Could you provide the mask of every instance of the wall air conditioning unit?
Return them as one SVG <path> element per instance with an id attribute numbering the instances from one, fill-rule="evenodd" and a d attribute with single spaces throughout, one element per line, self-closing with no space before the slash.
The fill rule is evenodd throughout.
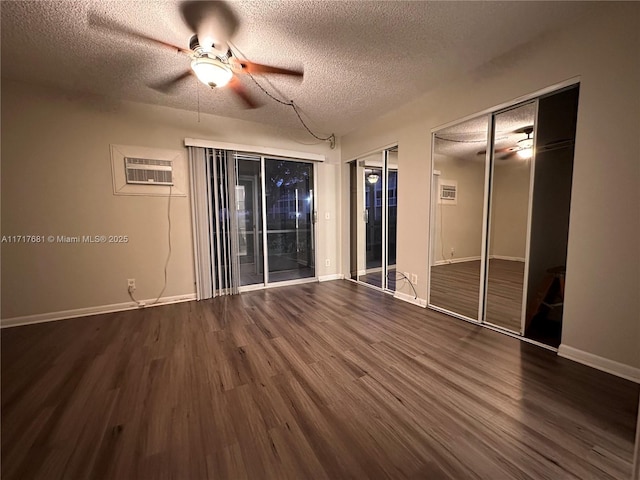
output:
<path id="1" fill-rule="evenodd" d="M 440 194 L 440 198 L 444 200 L 456 200 L 457 189 L 457 185 L 451 185 L 441 184 L 440 187 L 441 187 Z"/>
<path id="2" fill-rule="evenodd" d="M 125 175 L 127 184 L 159 185 L 168 186 L 173 186 L 173 164 L 171 160 L 161 160 L 130 157 L 124 157 L 125 165 Z"/>

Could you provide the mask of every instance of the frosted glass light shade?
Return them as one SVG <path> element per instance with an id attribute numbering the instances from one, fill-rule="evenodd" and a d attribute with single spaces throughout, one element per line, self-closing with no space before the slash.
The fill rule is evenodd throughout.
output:
<path id="1" fill-rule="evenodd" d="M 518 143 L 519 150 L 517 150 L 517 154 L 520 158 L 527 159 L 531 158 L 533 154 L 533 139 L 529 138 L 525 138 L 527 139 L 520 140 Z"/>
<path id="2" fill-rule="evenodd" d="M 191 66 L 198 79 L 203 83 L 211 87 L 223 87 L 228 84 L 231 79 L 233 74 L 230 68 L 219 60 L 206 57 L 197 58 L 192 61 Z"/>

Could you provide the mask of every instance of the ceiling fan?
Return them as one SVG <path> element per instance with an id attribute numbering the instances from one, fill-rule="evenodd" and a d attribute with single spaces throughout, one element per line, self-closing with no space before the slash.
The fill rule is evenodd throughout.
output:
<path id="1" fill-rule="evenodd" d="M 497 149 L 494 152 L 496 156 L 495 158 L 499 160 L 506 160 L 515 156 L 524 159 L 528 159 L 532 157 L 533 153 L 533 148 L 534 142 L 532 137 L 534 128 L 531 126 L 526 126 L 513 131 L 512 133 L 519 134 L 526 134 L 526 138 L 519 140 L 515 145 L 508 147 Z M 482 150 L 477 153 L 477 155 L 486 155 L 486 150 Z"/>
<path id="2" fill-rule="evenodd" d="M 204 84 L 212 88 L 221 88 L 228 86 L 247 108 L 255 108 L 259 105 L 248 93 L 238 78 L 241 74 L 274 74 L 287 75 L 301 78 L 303 74 L 302 70 L 294 70 L 250 62 L 236 58 L 229 47 L 229 42 L 239 27 L 239 22 L 233 11 L 223 1 L 186 1 L 179 6 L 184 21 L 194 33 L 189 42 L 188 48 L 183 48 L 145 35 L 94 14 L 89 13 L 89 26 L 106 29 L 123 36 L 152 43 L 186 55 L 191 59 L 190 69 L 169 79 L 149 85 L 153 88 L 164 93 L 168 93 L 193 74 Z"/>

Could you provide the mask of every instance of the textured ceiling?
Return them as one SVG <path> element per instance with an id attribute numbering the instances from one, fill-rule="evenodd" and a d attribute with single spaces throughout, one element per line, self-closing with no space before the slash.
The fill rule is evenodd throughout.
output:
<path id="1" fill-rule="evenodd" d="M 486 150 L 488 135 L 489 115 L 483 115 L 442 129 L 435 132 L 435 139 L 434 147 L 435 153 L 462 159 L 484 161 L 487 156 L 478 153 Z M 533 127 L 535 123 L 535 102 L 528 102 L 495 115 L 494 125 L 495 137 L 495 148 L 498 152 L 503 149 L 516 147 L 519 141 L 528 137 L 520 131 L 525 127 Z"/>
<path id="2" fill-rule="evenodd" d="M 240 27 L 231 41 L 246 60 L 283 67 L 304 68 L 304 80 L 279 76 L 257 77 L 271 93 L 286 100 L 293 99 L 310 125 L 319 133 L 347 133 L 374 117 L 407 102 L 453 77 L 458 76 L 551 30 L 561 28 L 578 17 L 603 7 L 591 2 L 513 2 L 287 1 L 258 0 L 227 2 L 240 20 Z M 122 99 L 209 113 L 281 126 L 299 127 L 294 111 L 267 98 L 246 76 L 241 80 L 252 95 L 265 103 L 259 108 L 247 111 L 227 89 L 211 90 L 191 78 L 172 95 L 159 93 L 148 86 L 185 71 L 190 64 L 187 57 L 142 41 L 125 38 L 88 25 L 88 14 L 94 14 L 146 35 L 186 48 L 192 33 L 182 20 L 178 2 L 142 0 L 128 1 L 3 1 L 1 5 L 2 33 L 2 75 L 11 79 Z"/>

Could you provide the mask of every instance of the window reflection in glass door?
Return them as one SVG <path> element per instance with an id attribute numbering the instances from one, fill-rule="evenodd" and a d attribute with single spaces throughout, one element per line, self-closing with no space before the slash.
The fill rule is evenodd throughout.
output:
<path id="1" fill-rule="evenodd" d="M 382 184 L 384 183 L 382 178 L 383 174 L 381 168 L 369 168 L 365 167 L 363 180 L 365 199 L 364 203 L 365 241 L 365 271 L 361 279 L 364 282 L 380 287 L 383 285 L 382 253 L 383 235 L 383 216 L 382 195 L 383 191 Z"/>
<path id="2" fill-rule="evenodd" d="M 266 158 L 264 163 L 265 173 L 266 230 L 267 232 L 266 243 L 268 255 L 268 282 L 273 282 L 315 277 L 314 228 L 314 190 L 313 165 L 309 163 L 279 159 Z"/>

